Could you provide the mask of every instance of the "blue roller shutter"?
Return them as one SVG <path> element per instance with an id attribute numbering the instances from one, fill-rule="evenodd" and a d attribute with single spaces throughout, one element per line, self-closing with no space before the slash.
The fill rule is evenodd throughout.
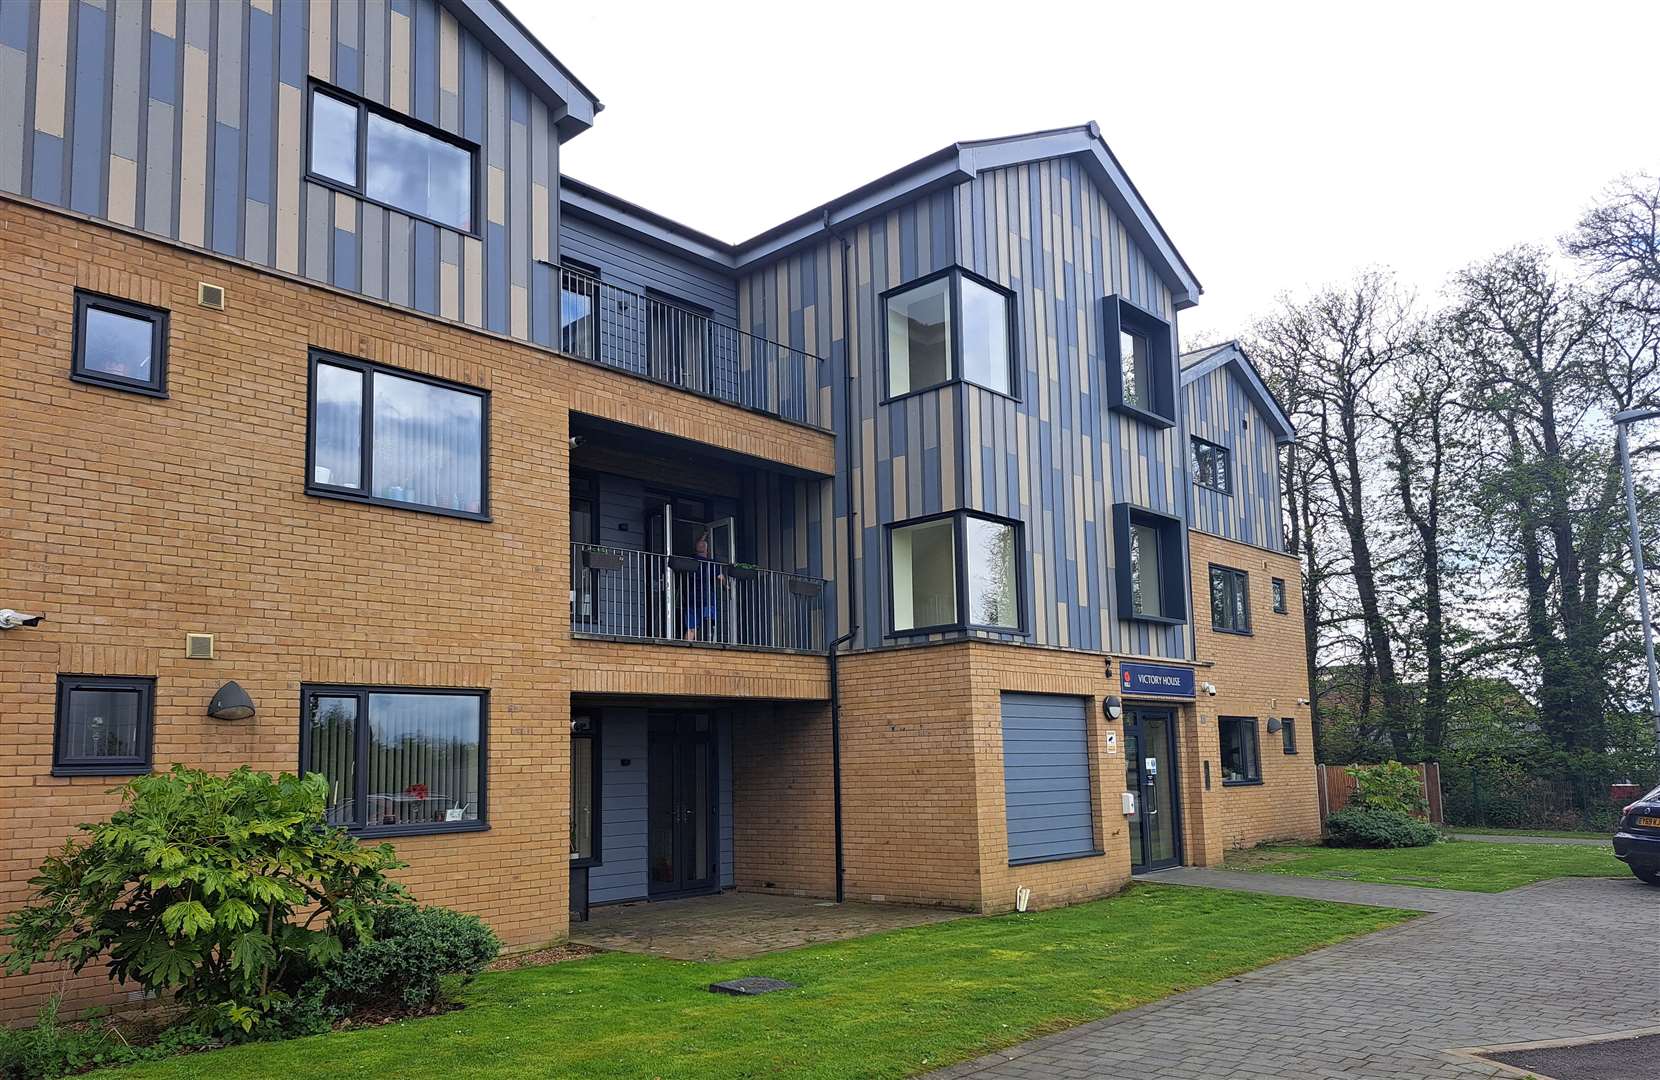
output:
<path id="1" fill-rule="evenodd" d="M 1009 862 L 1018 863 L 1088 854 L 1096 850 L 1093 828 L 1093 807 L 1086 734 L 1088 698 L 1008 693 L 1002 694 L 1002 721 Z"/>

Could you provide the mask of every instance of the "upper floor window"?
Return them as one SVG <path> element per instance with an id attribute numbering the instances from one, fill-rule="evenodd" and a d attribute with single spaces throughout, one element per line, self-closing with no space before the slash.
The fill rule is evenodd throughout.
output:
<path id="1" fill-rule="evenodd" d="M 166 397 L 166 358 L 168 313 L 163 310 L 78 290 L 75 294 L 74 337 L 71 377 L 76 381 L 158 397 Z"/>
<path id="2" fill-rule="evenodd" d="M 891 526 L 889 536 L 893 629 L 897 633 L 969 627 L 1016 631 L 1021 628 L 1021 580 L 1020 533 L 1018 523 L 961 512 Z"/>
<path id="3" fill-rule="evenodd" d="M 1250 633 L 1248 589 L 1248 575 L 1243 571 L 1212 565 L 1209 571 L 1213 629 L 1233 633 Z"/>
<path id="4" fill-rule="evenodd" d="M 313 352 L 310 411 L 310 454 L 307 489 L 312 493 L 408 507 L 456 516 L 486 519 L 488 396 L 483 391 L 335 355 Z"/>
<path id="5" fill-rule="evenodd" d="M 1281 719 L 1282 751 L 1286 754 L 1297 754 L 1298 750 L 1295 729 L 1295 718 L 1286 717 Z"/>
<path id="6" fill-rule="evenodd" d="M 1286 614 L 1288 610 L 1286 583 L 1283 578 L 1271 578 L 1272 594 L 1272 605 L 1274 613 Z"/>
<path id="7" fill-rule="evenodd" d="M 370 834 L 470 830 L 484 827 L 486 695 L 482 691 L 308 686 L 303 688 L 300 741 L 301 770 L 323 775 L 328 783 L 327 821 Z"/>
<path id="8" fill-rule="evenodd" d="M 104 776 L 139 774 L 150 772 L 153 723 L 155 678 L 146 677 L 59 675 L 52 769 L 54 775 L 87 775 Z"/>
<path id="9" fill-rule="evenodd" d="M 887 397 L 892 398 L 961 380 L 1007 395 L 1015 396 L 1012 294 L 959 268 L 950 268 L 883 294 L 887 335 Z"/>
<path id="10" fill-rule="evenodd" d="M 1192 465 L 1194 482 L 1226 494 L 1232 495 L 1230 451 L 1225 447 L 1194 437 L 1192 441 Z"/>
<path id="11" fill-rule="evenodd" d="M 1120 615 L 1124 618 L 1169 623 L 1180 623 L 1186 621 L 1186 591 L 1180 519 L 1123 503 L 1114 506 L 1114 518 Z"/>
<path id="12" fill-rule="evenodd" d="M 454 229 L 474 232 L 475 148 L 443 132 L 338 91 L 312 87 L 309 171 L 312 177 L 349 190 L 368 199 Z"/>
<path id="13" fill-rule="evenodd" d="M 1108 296 L 1105 302 L 1109 404 L 1114 410 L 1136 416 L 1141 420 L 1163 427 L 1175 426 L 1175 367 L 1172 330 L 1169 322 L 1118 296 Z"/>

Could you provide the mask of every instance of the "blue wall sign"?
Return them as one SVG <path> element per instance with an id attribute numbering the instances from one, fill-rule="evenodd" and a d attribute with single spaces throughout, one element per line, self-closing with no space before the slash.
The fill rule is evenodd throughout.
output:
<path id="1" fill-rule="evenodd" d="M 1122 663 L 1120 679 L 1121 693 L 1125 695 L 1193 698 L 1195 694 L 1195 674 L 1192 668 L 1138 663 Z"/>

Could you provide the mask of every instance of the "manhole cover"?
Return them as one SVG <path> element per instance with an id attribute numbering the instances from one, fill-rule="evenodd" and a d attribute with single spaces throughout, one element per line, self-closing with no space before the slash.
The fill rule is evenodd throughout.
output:
<path id="1" fill-rule="evenodd" d="M 1660 1033 L 1560 1046 L 1485 1052 L 1481 1056 L 1500 1063 L 1560 1080 L 1654 1080 L 1660 1056 Z"/>
<path id="2" fill-rule="evenodd" d="M 796 984 L 781 980 L 764 977 L 745 977 L 737 979 L 711 984 L 709 988 L 712 992 L 740 996 L 754 996 L 783 990 L 796 988 Z"/>

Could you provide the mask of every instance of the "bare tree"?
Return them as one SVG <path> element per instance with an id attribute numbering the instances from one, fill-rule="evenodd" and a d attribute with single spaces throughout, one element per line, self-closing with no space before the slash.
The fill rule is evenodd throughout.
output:
<path id="1" fill-rule="evenodd" d="M 1660 176 L 1637 174 L 1621 178 L 1607 189 L 1602 200 L 1585 213 L 1575 231 L 1564 239 L 1564 249 L 1578 260 L 1619 305 L 1651 314 L 1660 314 Z"/>

